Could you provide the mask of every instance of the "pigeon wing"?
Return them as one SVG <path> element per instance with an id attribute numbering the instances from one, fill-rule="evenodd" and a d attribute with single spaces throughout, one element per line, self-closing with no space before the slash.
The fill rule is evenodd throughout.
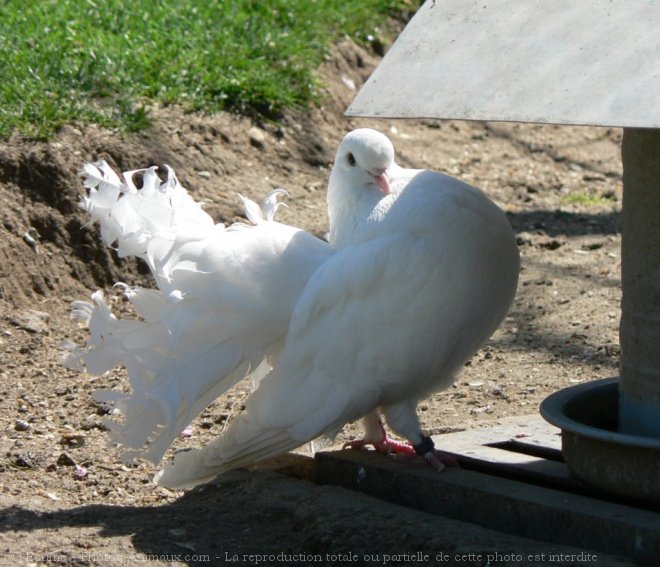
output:
<path id="1" fill-rule="evenodd" d="M 419 396 L 420 384 L 409 380 L 410 375 L 422 374 L 430 348 L 429 325 L 441 308 L 428 305 L 424 295 L 430 292 L 424 281 L 429 272 L 418 269 L 427 262 L 422 251 L 415 253 L 416 237 L 406 234 L 385 236 L 339 252 L 324 263 L 313 275 L 296 305 L 282 353 L 272 373 L 247 400 L 245 411 L 235 419 L 222 436 L 202 449 L 182 452 L 156 477 L 159 484 L 173 488 L 189 487 L 210 479 L 224 470 L 253 463 L 295 448 L 323 434 L 334 435 L 343 425 L 364 415 L 393 396 Z M 402 257 L 396 252 L 402 249 L 414 251 Z M 436 351 L 431 358 L 443 358 Z M 407 277 L 399 277 L 409 271 L 413 272 Z"/>

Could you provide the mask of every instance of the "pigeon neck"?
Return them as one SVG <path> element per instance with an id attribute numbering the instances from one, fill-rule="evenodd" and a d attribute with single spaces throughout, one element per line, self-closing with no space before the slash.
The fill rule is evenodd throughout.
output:
<path id="1" fill-rule="evenodd" d="M 338 179 L 331 175 L 328 192 L 328 212 L 330 223 L 329 242 L 335 249 L 339 249 L 366 241 L 374 236 L 373 231 L 379 226 L 373 220 L 381 219 L 391 204 L 393 196 L 385 196 L 373 187 L 355 187 L 345 183 L 338 183 Z"/>

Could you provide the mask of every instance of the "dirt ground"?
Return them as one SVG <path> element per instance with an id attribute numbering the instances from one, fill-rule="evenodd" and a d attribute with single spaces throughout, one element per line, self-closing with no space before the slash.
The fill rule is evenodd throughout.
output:
<path id="1" fill-rule="evenodd" d="M 280 124 L 255 122 L 233 114 L 191 115 L 176 107 L 152 108 L 153 127 L 140 135 L 128 135 L 90 125 L 68 124 L 50 143 L 32 143 L 16 138 L 0 145 L 0 500 L 0 565 L 132 565 L 146 560 L 155 565 L 241 564 L 245 565 L 370 564 L 369 554 L 390 553 L 387 564 L 486 565 L 485 553 L 501 553 L 494 565 L 583 565 L 574 558 L 549 562 L 527 560 L 528 553 L 558 553 L 561 548 L 520 539 L 385 504 L 338 488 L 316 486 L 269 472 L 233 471 L 207 487 L 186 493 L 157 488 L 150 482 L 156 468 L 143 461 L 130 468 L 121 464 L 116 450 L 108 445 L 103 423 L 105 409 L 94 404 L 91 393 L 102 386 L 126 387 L 121 368 L 102 377 L 84 376 L 61 367 L 59 344 L 64 340 L 83 342 L 87 333 L 68 318 L 69 303 L 103 287 L 121 312 L 124 299 L 110 288 L 115 281 L 150 284 L 144 268 L 131 261 L 119 261 L 101 243 L 95 228 L 88 228 L 77 204 L 82 188 L 76 173 L 85 161 L 104 158 L 121 171 L 163 162 L 173 166 L 183 184 L 220 223 L 240 219 L 239 192 L 258 200 L 272 187 L 285 187 L 292 196 L 279 219 L 322 236 L 327 229 L 325 187 L 335 148 L 345 132 L 357 126 L 376 127 L 392 137 L 401 165 L 442 170 L 484 189 L 507 213 L 517 235 L 523 264 L 517 300 L 502 327 L 466 366 L 453 387 L 424 401 L 419 408 L 423 424 L 433 434 L 489 426 L 508 416 L 532 414 L 547 394 L 570 385 L 617 374 L 620 288 L 621 130 L 609 129 L 443 121 L 348 120 L 341 114 L 377 62 L 377 57 L 347 41 L 338 46 L 319 72 L 327 87 L 323 105 L 307 113 L 289 114 Z M 178 447 L 200 445 L 217 435 L 240 408 L 248 389 L 241 387 L 214 403 L 194 422 L 192 436 L 180 439 Z M 337 442 L 359 435 L 359 427 L 348 426 Z M 615 559 L 599 556 L 597 565 L 624 565 Z M 411 554 L 429 553 L 426 562 Z M 270 560 L 249 556 L 272 553 Z"/>

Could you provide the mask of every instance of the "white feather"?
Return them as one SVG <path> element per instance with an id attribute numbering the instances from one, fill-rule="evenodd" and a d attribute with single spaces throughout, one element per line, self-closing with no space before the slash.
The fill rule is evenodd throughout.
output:
<path id="1" fill-rule="evenodd" d="M 117 243 L 120 255 L 132 254 L 147 260 L 159 289 L 125 288 L 125 293 L 142 320 L 116 319 L 99 291 L 92 296 L 94 303 L 74 302 L 71 315 L 89 326 L 90 337 L 85 347 L 71 347 L 65 365 L 98 375 L 121 363 L 127 368 L 131 384 L 131 393 L 110 395 L 123 416 L 122 421 L 111 423 L 112 439 L 126 448 L 126 457 L 142 456 L 157 463 L 173 440 L 198 413 L 243 377 L 252 375 L 256 385 L 268 370 L 267 359 L 276 355 L 286 331 L 293 306 L 312 272 L 330 255 L 330 246 L 310 235 L 272 220 L 273 204 L 257 225 L 236 230 L 215 224 L 184 191 L 169 168 L 167 181 L 161 183 L 153 168 L 143 170 L 143 186 L 139 190 L 133 181 L 136 171 L 123 174 L 127 184 L 119 184 L 119 178 L 102 162 L 84 168 L 84 183 L 90 192 L 85 206 L 93 220 L 99 222 L 107 244 Z M 253 207 L 251 217 L 257 218 Z M 99 400 L 107 395 L 97 394 Z"/>

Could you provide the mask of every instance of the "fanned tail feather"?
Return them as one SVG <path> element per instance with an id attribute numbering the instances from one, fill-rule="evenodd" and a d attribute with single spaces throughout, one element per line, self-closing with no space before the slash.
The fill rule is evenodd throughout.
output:
<path id="1" fill-rule="evenodd" d="M 100 391 L 95 393 L 96 401 L 111 401 L 123 417 L 122 422 L 108 421 L 112 440 L 129 449 L 139 450 L 126 452 L 123 458 L 127 461 L 138 455 L 155 463 L 161 459 L 169 446 L 190 421 L 212 402 L 244 377 L 254 374 L 257 381 L 269 368 L 262 352 L 255 353 L 251 359 L 243 351 L 243 345 L 236 340 L 219 340 L 222 334 L 209 328 L 178 330 L 185 338 L 172 348 L 172 334 L 162 320 L 148 321 L 116 319 L 105 302 L 102 293 L 96 292 L 93 296 L 96 306 L 86 302 L 75 302 L 73 315 L 87 324 L 90 330 L 90 338 L 84 348 L 71 345 L 64 363 L 70 368 L 80 369 L 84 367 L 92 374 L 101 374 L 120 364 L 126 367 L 131 383 L 131 393 Z M 132 294 L 134 298 L 153 290 L 140 290 Z"/>
<path id="2" fill-rule="evenodd" d="M 167 179 L 162 183 L 154 167 L 123 173 L 124 183 L 104 161 L 84 165 L 81 175 L 88 194 L 81 203 L 93 222 L 99 222 L 104 243 L 116 246 L 120 256 L 135 255 L 147 262 L 159 289 L 132 288 L 119 283 L 140 319 L 117 319 L 99 290 L 91 296 L 93 303 L 82 301 L 73 302 L 71 316 L 89 327 L 90 336 L 84 348 L 68 343 L 64 365 L 99 375 L 120 364 L 128 370 L 131 392 L 102 391 L 94 393 L 97 400 L 112 402 L 123 419 L 110 421 L 111 439 L 122 446 L 124 461 L 139 456 L 157 463 L 172 442 L 196 415 L 241 379 L 250 376 L 255 385 L 270 371 L 269 358 L 277 354 L 295 299 L 311 274 L 331 253 L 328 245 L 301 232 L 272 221 L 282 189 L 273 191 L 265 199 L 263 209 L 248 199 L 242 198 L 254 226 L 216 224 L 188 194 L 167 165 Z M 142 174 L 142 186 L 138 189 L 133 178 Z"/>
<path id="3" fill-rule="evenodd" d="M 295 419 L 291 420 L 291 412 L 286 412 L 283 416 L 278 410 L 286 407 L 273 391 L 273 382 L 268 382 L 255 391 L 246 403 L 246 409 L 232 421 L 223 435 L 201 449 L 182 451 L 176 453 L 173 460 L 165 465 L 154 479 L 157 484 L 174 489 L 189 488 L 212 479 L 219 474 L 228 470 L 252 465 L 272 457 L 278 456 L 313 440 L 320 432 L 335 435 L 334 423 L 320 412 L 314 414 L 320 416 L 320 422 L 307 427 L 298 427 Z M 304 407 L 304 391 L 299 402 Z M 332 399 L 332 393 L 328 393 L 324 400 Z M 275 374 L 271 379 L 278 380 Z M 301 396 L 300 390 L 295 394 Z M 356 415 L 361 415 L 358 409 Z"/>
<path id="4" fill-rule="evenodd" d="M 135 256 L 148 260 L 147 254 L 149 246 L 156 247 L 164 242 L 171 243 L 176 240 L 195 240 L 205 237 L 215 226 L 212 219 L 179 183 L 172 169 L 166 165 L 167 179 L 162 183 L 156 172 L 157 166 L 123 173 L 127 183 L 123 183 L 105 161 L 101 160 L 92 164 L 85 164 L 80 173 L 84 185 L 88 190 L 88 195 L 83 197 L 82 206 L 88 213 L 92 222 L 99 222 L 103 241 L 109 245 L 116 244 L 119 257 Z M 142 187 L 138 190 L 133 179 L 138 174 L 142 174 Z M 156 267 L 149 262 L 153 272 Z"/>
<path id="5" fill-rule="evenodd" d="M 293 437 L 284 429 L 264 430 L 258 427 L 250 427 L 250 423 L 245 421 L 243 414 L 235 420 L 240 423 L 241 434 L 238 440 L 232 434 L 232 427 L 222 436 L 201 449 L 195 449 L 177 452 L 172 462 L 167 463 L 154 479 L 157 484 L 172 489 L 190 488 L 213 479 L 217 475 L 228 470 L 251 465 L 269 458 L 283 454 L 301 445 L 305 442 Z"/>

